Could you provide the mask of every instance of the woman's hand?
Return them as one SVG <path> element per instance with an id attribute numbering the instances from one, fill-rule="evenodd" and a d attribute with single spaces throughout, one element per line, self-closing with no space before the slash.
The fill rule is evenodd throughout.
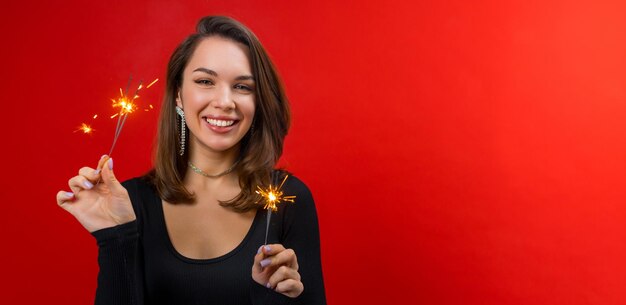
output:
<path id="1" fill-rule="evenodd" d="M 71 214 L 90 232 L 118 225 L 132 221 L 136 219 L 127 190 L 122 186 L 116 178 L 113 172 L 113 160 L 107 156 L 103 156 L 98 165 L 97 170 L 89 167 L 84 167 L 80 169 L 78 175 L 70 179 L 68 184 L 72 192 L 68 192 L 62 191 L 58 192 L 56 197 L 58 205 L 63 208 Z"/>
<path id="2" fill-rule="evenodd" d="M 299 296 L 303 292 L 304 288 L 298 269 L 298 264 L 295 252 L 291 249 L 285 249 L 281 244 L 263 245 L 255 257 L 252 272 L 252 277 L 256 282 L 260 284 L 292 298 Z"/>

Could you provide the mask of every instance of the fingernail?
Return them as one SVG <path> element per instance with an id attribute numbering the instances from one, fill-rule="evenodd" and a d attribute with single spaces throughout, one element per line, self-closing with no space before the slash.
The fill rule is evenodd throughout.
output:
<path id="1" fill-rule="evenodd" d="M 101 169 L 98 169 L 94 171 L 94 174 L 97 175 L 101 172 Z"/>
<path id="2" fill-rule="evenodd" d="M 259 247 L 259 248 L 257 252 L 257 254 L 261 253 L 263 246 Z"/>
<path id="3" fill-rule="evenodd" d="M 82 184 L 86 187 L 85 188 L 89 189 L 93 188 L 94 185 L 90 182 L 88 181 L 86 181 Z"/>
<path id="4" fill-rule="evenodd" d="M 269 245 L 265 245 L 267 246 L 263 246 L 265 247 L 265 251 L 267 252 L 271 251 L 271 247 Z"/>
<path id="5" fill-rule="evenodd" d="M 269 281 L 266 285 L 266 288 L 270 289 L 271 287 L 271 285 Z"/>
<path id="6" fill-rule="evenodd" d="M 260 262 L 260 265 L 264 268 L 270 264 L 271 263 L 271 259 L 269 258 L 265 259 Z"/>
<path id="7" fill-rule="evenodd" d="M 107 156 L 106 154 L 105 154 L 101 156 L 101 159 Z"/>
<path id="8" fill-rule="evenodd" d="M 109 169 L 113 169 L 113 159 L 111 158 L 107 161 Z"/>
<path id="9" fill-rule="evenodd" d="M 74 193 L 70 192 L 65 192 L 65 197 L 68 198 L 72 198 L 74 197 Z"/>

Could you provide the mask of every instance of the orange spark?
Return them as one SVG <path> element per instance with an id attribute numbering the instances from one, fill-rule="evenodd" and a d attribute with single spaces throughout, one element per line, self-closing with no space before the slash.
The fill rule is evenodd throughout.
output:
<path id="1" fill-rule="evenodd" d="M 85 123 L 82 123 L 80 127 L 75 132 L 81 131 L 85 134 L 90 134 L 95 130 L 92 127 Z"/>
<path id="2" fill-rule="evenodd" d="M 153 84 L 157 82 L 159 79 L 158 78 L 156 79 L 150 83 L 150 84 L 146 86 L 146 88 L 150 88 Z"/>
<path id="3" fill-rule="evenodd" d="M 121 115 L 132 113 L 137 108 L 136 104 L 133 103 L 126 98 L 128 97 L 122 96 L 117 100 L 113 100 L 114 102 L 112 106 L 114 107 L 112 108 L 120 108 L 119 112 L 117 112 Z"/>

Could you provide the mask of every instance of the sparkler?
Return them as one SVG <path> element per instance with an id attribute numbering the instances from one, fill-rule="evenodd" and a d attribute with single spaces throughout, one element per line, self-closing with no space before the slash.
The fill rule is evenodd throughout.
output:
<path id="1" fill-rule="evenodd" d="M 129 91 L 132 80 L 132 76 L 130 76 L 125 90 L 119 89 L 120 95 L 117 99 L 111 99 L 113 109 L 119 109 L 116 113 L 110 116 L 111 119 L 117 117 L 116 129 L 114 135 L 113 142 L 107 155 L 111 156 L 120 135 L 123 127 L 129 114 L 133 113 L 139 107 L 134 103 L 140 96 L 138 95 L 143 86 L 142 80 L 140 81 L 138 86 L 135 90 L 133 95 L 129 95 Z M 77 131 L 81 131 L 85 134 L 92 134 L 94 130 L 91 126 L 83 122 Z M 157 82 L 159 78 L 157 78 L 144 88 L 149 88 Z M 146 111 L 153 109 L 153 105 L 149 105 L 149 108 L 143 109 Z M 94 114 L 93 119 L 97 118 L 99 114 Z"/>
<path id="2" fill-rule="evenodd" d="M 126 90 L 119 88 L 120 96 L 116 99 L 111 99 L 113 109 L 119 108 L 119 110 L 114 114 L 109 117 L 112 119 L 116 117 L 118 118 L 114 135 L 113 142 L 108 155 L 110 156 L 116 144 L 122 129 L 129 114 L 133 113 L 138 107 L 134 102 L 140 97 L 138 94 L 143 87 L 141 80 L 132 97 L 129 94 L 129 88 L 132 80 L 132 76 L 129 78 Z M 88 125 L 84 123 L 81 128 L 86 134 L 91 132 L 94 130 Z M 148 85 L 146 89 L 150 87 L 159 80 L 157 78 Z M 93 119 L 97 118 L 99 114 L 94 114 Z M 152 105 L 149 105 L 150 109 L 154 109 Z M 145 111 L 150 111 L 146 107 Z"/>
<path id="3" fill-rule="evenodd" d="M 262 200 L 264 201 L 264 206 L 263 208 L 267 210 L 267 218 L 265 238 L 265 244 L 267 244 L 267 240 L 269 228 L 271 217 L 272 212 L 276 212 L 278 209 L 277 204 L 281 202 L 290 202 L 295 203 L 296 196 L 285 196 L 282 190 L 282 187 L 289 176 L 286 174 L 282 181 L 278 187 L 273 186 L 275 185 L 270 184 L 268 188 L 264 189 L 257 185 L 256 193 L 260 195 L 261 199 L 257 203 Z"/>

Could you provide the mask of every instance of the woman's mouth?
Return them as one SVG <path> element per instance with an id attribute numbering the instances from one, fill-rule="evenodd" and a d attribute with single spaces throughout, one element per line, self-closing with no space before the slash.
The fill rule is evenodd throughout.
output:
<path id="1" fill-rule="evenodd" d="M 216 119 L 205 117 L 205 120 L 209 125 L 217 127 L 228 127 L 233 125 L 236 121 L 237 120 L 232 120 Z"/>

